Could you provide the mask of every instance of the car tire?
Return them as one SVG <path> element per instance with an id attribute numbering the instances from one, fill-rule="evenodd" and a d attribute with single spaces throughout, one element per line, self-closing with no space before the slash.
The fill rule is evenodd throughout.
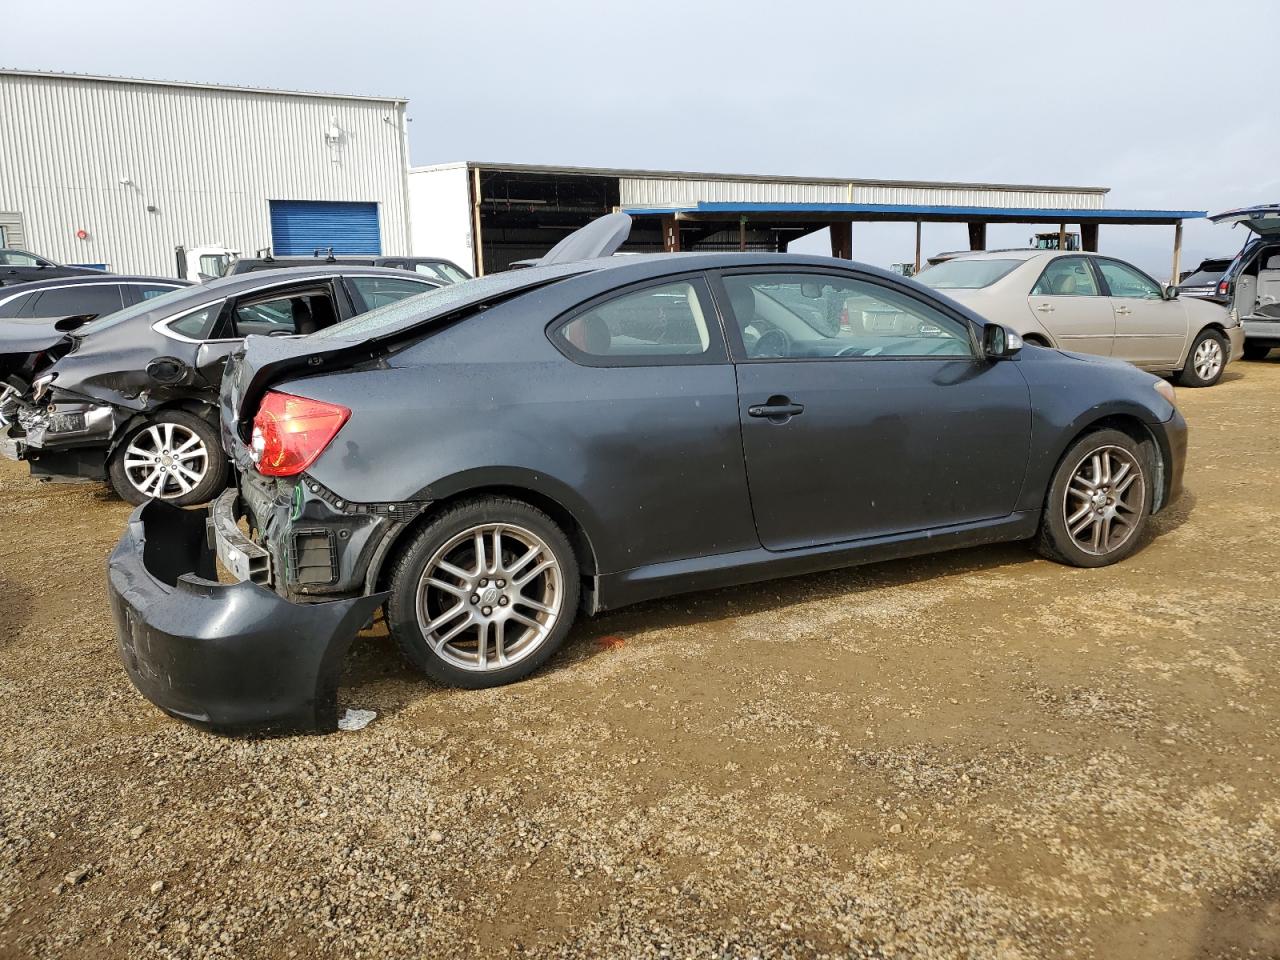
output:
<path id="1" fill-rule="evenodd" d="M 1273 348 L 1272 344 L 1262 343 L 1250 343 L 1246 341 L 1243 350 L 1243 358 L 1248 361 L 1262 361 L 1266 359 Z"/>
<path id="2" fill-rule="evenodd" d="M 541 510 L 510 497 L 490 496 L 462 502 L 443 511 L 416 535 L 393 566 L 386 615 L 389 631 L 408 662 L 437 682 L 448 686 L 477 689 L 499 686 L 523 679 L 544 664 L 560 648 L 576 616 L 580 591 L 578 562 L 564 531 Z M 479 534 L 483 556 L 476 542 Z"/>
<path id="3" fill-rule="evenodd" d="M 1061 458 L 1046 496 L 1036 548 L 1046 558 L 1069 565 L 1091 568 L 1109 565 L 1128 557 L 1139 545 L 1153 504 L 1155 475 L 1147 449 L 1127 434 L 1111 428 L 1088 433 L 1076 440 Z"/>
<path id="4" fill-rule="evenodd" d="M 1229 358 L 1229 348 L 1226 338 L 1215 329 L 1206 328 L 1198 334 L 1188 352 L 1186 361 L 1177 378 L 1180 385 L 1188 387 L 1208 387 L 1217 383 L 1225 371 Z"/>
<path id="5" fill-rule="evenodd" d="M 156 498 L 181 508 L 210 502 L 227 485 L 229 468 L 217 431 L 203 418 L 182 410 L 164 410 L 132 429 L 112 454 L 108 466 L 109 483 L 119 497 L 136 505 Z"/>

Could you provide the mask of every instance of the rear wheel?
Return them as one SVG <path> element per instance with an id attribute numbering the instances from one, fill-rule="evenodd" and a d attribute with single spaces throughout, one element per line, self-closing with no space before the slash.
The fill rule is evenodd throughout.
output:
<path id="1" fill-rule="evenodd" d="M 140 504 L 152 499 L 161 499 L 177 506 L 190 506 L 209 502 L 227 485 L 228 465 L 215 430 L 206 420 L 182 410 L 165 410 L 132 430 L 114 453 L 108 466 L 108 477 L 113 488 L 120 497 L 133 504 Z"/>
<path id="2" fill-rule="evenodd" d="M 1265 360 L 1272 349 L 1274 345 L 1267 343 L 1250 343 L 1246 341 L 1243 352 L 1244 359 L 1250 361 L 1260 361 Z"/>
<path id="3" fill-rule="evenodd" d="M 575 618 L 579 595 L 578 565 L 566 536 L 547 515 L 527 504 L 507 497 L 484 497 L 448 508 L 421 531 L 394 567 L 387 609 L 388 627 L 404 655 L 413 665 L 441 684 L 475 689 L 501 685 L 524 678 L 544 664 L 561 645 Z"/>
<path id="4" fill-rule="evenodd" d="M 1126 434 L 1111 428 L 1086 434 L 1071 445 L 1057 468 L 1045 503 L 1038 544 L 1040 554 L 1059 562 L 1082 567 L 1101 567 L 1128 557 L 1137 547 L 1153 503 L 1152 470 L 1145 449 Z"/>
<path id="5" fill-rule="evenodd" d="M 1184 366 L 1178 376 L 1178 381 L 1181 385 L 1191 387 L 1206 387 L 1217 383 L 1225 370 L 1228 357 L 1228 348 L 1226 339 L 1217 330 L 1209 328 L 1201 331 L 1193 343 Z"/>

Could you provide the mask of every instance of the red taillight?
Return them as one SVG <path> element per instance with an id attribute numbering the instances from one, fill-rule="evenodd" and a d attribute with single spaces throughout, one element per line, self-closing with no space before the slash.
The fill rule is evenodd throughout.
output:
<path id="1" fill-rule="evenodd" d="M 1219 282 L 1217 290 L 1218 294 L 1224 296 L 1229 293 L 1230 283 L 1229 281 L 1224 279 Z"/>
<path id="2" fill-rule="evenodd" d="M 279 392 L 271 391 L 266 394 L 254 419 L 252 452 L 259 473 L 268 476 L 293 476 L 309 467 L 330 443 L 351 415 L 351 411 L 342 406 Z"/>

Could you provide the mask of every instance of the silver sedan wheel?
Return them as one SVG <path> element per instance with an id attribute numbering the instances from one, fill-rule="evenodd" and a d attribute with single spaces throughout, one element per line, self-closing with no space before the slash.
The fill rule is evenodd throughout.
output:
<path id="1" fill-rule="evenodd" d="M 529 530 L 512 524 L 494 523 L 477 526 L 458 534 L 436 551 L 426 565 L 418 586 L 416 607 L 419 629 L 433 652 L 447 663 L 466 670 L 482 672 L 504 669 L 532 654 L 547 640 L 563 612 L 564 588 L 560 563 L 546 542 Z"/>
<path id="2" fill-rule="evenodd" d="M 180 424 L 165 422 L 147 427 L 135 434 L 126 449 L 124 457 L 124 470 L 129 482 L 145 497 L 160 499 L 173 499 L 191 492 L 204 478 L 209 466 L 209 453 L 203 440 L 190 429 Z"/>
<path id="3" fill-rule="evenodd" d="M 1075 544 L 1086 553 L 1096 556 L 1104 556 L 1122 547 L 1138 530 L 1145 504 L 1145 477 L 1141 466 L 1134 455 L 1122 447 L 1109 445 L 1090 452 L 1075 466 L 1066 490 L 1062 507 L 1067 530 Z"/>
<path id="4" fill-rule="evenodd" d="M 1211 381 L 1218 375 L 1223 366 L 1223 347 L 1217 338 L 1211 336 L 1202 341 L 1196 348 L 1193 358 L 1193 367 L 1198 377 L 1206 381 Z"/>

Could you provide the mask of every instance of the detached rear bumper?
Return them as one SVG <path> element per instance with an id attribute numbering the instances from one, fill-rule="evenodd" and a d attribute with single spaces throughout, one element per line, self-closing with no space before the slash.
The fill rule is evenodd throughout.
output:
<path id="1" fill-rule="evenodd" d="M 315 604 L 295 604 L 250 581 L 228 585 L 216 583 L 214 555 L 207 542 L 205 512 L 184 510 L 153 501 L 136 509 L 108 563 L 109 593 L 116 625 L 119 653 L 131 681 L 147 699 L 171 715 L 222 733 L 322 732 L 337 729 L 337 691 L 343 657 L 357 633 L 385 598 L 383 594 Z"/>

